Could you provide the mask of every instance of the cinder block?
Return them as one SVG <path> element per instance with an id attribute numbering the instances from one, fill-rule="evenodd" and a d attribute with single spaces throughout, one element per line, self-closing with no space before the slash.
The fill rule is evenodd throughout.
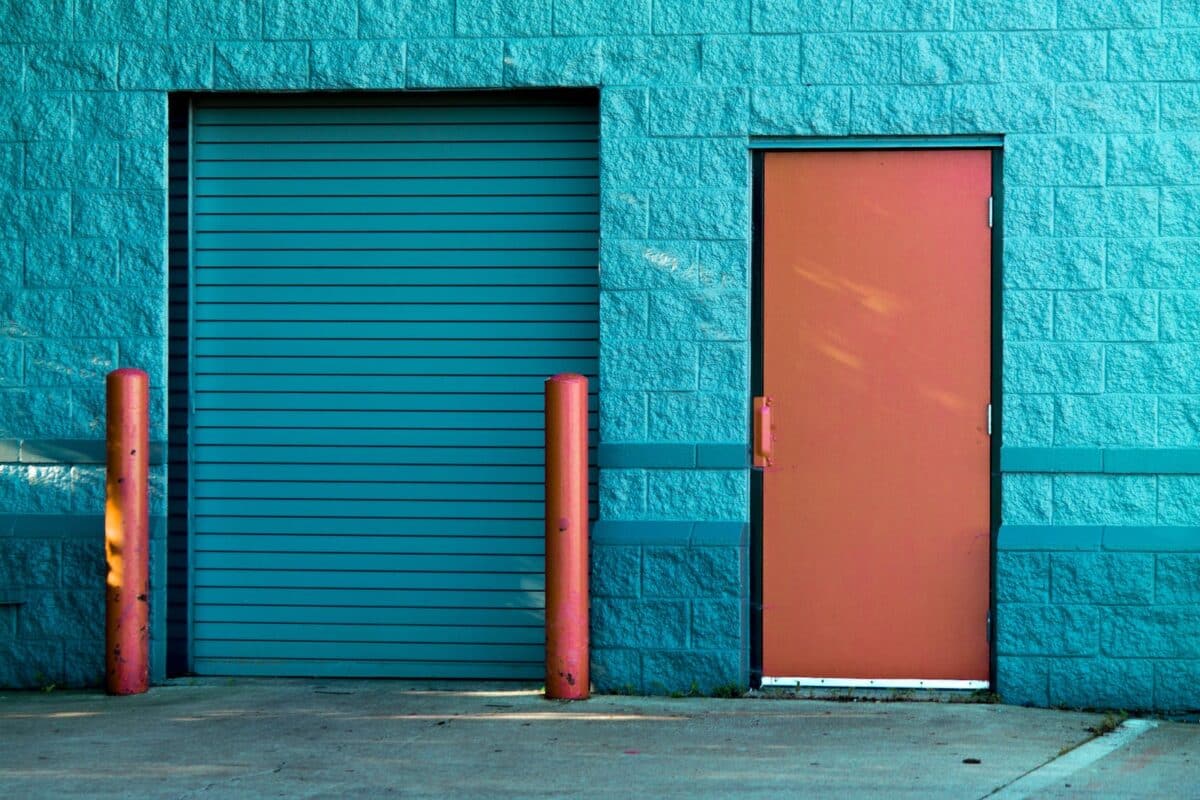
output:
<path id="1" fill-rule="evenodd" d="M 1183 343 L 1179 344 L 1144 344 L 1110 345 L 1106 347 L 1105 369 L 1107 390 L 1117 392 L 1144 393 L 1200 393 L 1200 345 Z"/>
<path id="2" fill-rule="evenodd" d="M 699 74 L 701 52 L 699 38 L 691 36 L 654 36 L 650 37 L 616 37 L 606 38 L 603 45 L 603 83 L 607 86 L 651 86 L 669 83 L 686 85 L 692 83 Z"/>
<path id="3" fill-rule="evenodd" d="M 1005 704 L 1043 707 L 1048 706 L 1049 658 L 1001 656 L 997 658 L 996 670 L 997 674 L 996 688 Z"/>
<path id="4" fill-rule="evenodd" d="M 115 40 L 128 38 L 149 40 L 160 39 L 165 35 L 167 26 L 167 6 L 160 0 L 124 0 L 118 4 L 107 0 L 76 0 L 72 12 L 76 35 L 86 32 L 88 38 Z"/>
<path id="5" fill-rule="evenodd" d="M 310 85 L 309 62 L 309 46 L 303 42 L 281 41 L 280 42 L 222 43 L 215 45 L 214 87 L 224 89 L 289 89 L 306 88 Z"/>
<path id="6" fill-rule="evenodd" d="M 597 692 L 622 694 L 641 693 L 643 689 L 641 675 L 641 652 L 633 649 L 607 648 L 594 647 L 591 651 L 590 677 Z"/>
<path id="7" fill-rule="evenodd" d="M 1004 356 L 1005 362 L 1004 389 L 1014 392 L 1047 393 L 1069 392 L 1098 393 L 1104 389 L 1104 362 L 1102 346 L 1092 344 L 1036 343 L 1012 342 L 1005 345 Z"/>
<path id="8" fill-rule="evenodd" d="M 612 36 L 646 34 L 650 33 L 652 0 L 572 0 L 572 2 L 559 2 L 555 4 L 553 19 L 554 34 L 559 35 L 601 35 Z"/>
<path id="9" fill-rule="evenodd" d="M 607 442 L 644 441 L 647 435 L 647 396 L 645 392 L 637 391 L 607 391 L 600 394 L 600 424 L 601 440 Z"/>
<path id="10" fill-rule="evenodd" d="M 1105 655 L 1127 658 L 1200 658 L 1200 606 L 1191 605 L 1125 606 L 1105 609 L 1101 632 L 1101 644 Z"/>
<path id="11" fill-rule="evenodd" d="M 258 39 L 262 33 L 263 11 L 263 0 L 238 0 L 234 2 L 213 3 L 209 0 L 171 0 L 168 21 L 168 32 L 171 39 L 217 40 Z"/>
<path id="12" fill-rule="evenodd" d="M 1193 289 L 1200 285 L 1200 240 L 1143 238 L 1112 240 L 1108 243 L 1107 276 L 1109 286 L 1125 288 L 1140 288 Z"/>
<path id="13" fill-rule="evenodd" d="M 1093 655 L 1097 653 L 1100 623 L 1100 611 L 1096 606 L 1080 605 L 1051 605 L 1006 603 L 997 608 L 996 648 L 999 655 Z"/>
<path id="14" fill-rule="evenodd" d="M 1154 708 L 1164 711 L 1182 711 L 1200 708 L 1200 660 L 1171 660 L 1155 662 L 1155 671 Z"/>
<path id="15" fill-rule="evenodd" d="M 834 32 L 848 30 L 851 26 L 851 0 L 752 0 L 752 31 L 766 33 Z"/>
<path id="16" fill-rule="evenodd" d="M 1109 79 L 1116 81 L 1200 81 L 1200 32 L 1175 30 L 1133 31 L 1118 31 L 1110 33 L 1109 64 Z"/>
<path id="17" fill-rule="evenodd" d="M 493 87 L 503 85 L 503 41 L 496 39 L 476 39 L 472 40 L 423 40 L 410 42 L 408 48 L 408 87 L 416 88 Z"/>
<path id="18" fill-rule="evenodd" d="M 1049 133 L 1055 130 L 1054 108 L 1055 104 L 1054 91 L 1051 85 L 1041 84 L 977 84 L 954 87 L 953 106 L 954 127 L 956 131 L 966 133 Z"/>
<path id="19" fill-rule="evenodd" d="M 64 642 L 64 654 L 63 681 L 66 686 L 72 688 L 83 688 L 100 686 L 104 683 L 105 673 L 105 641 L 101 639 L 72 639 Z"/>
<path id="20" fill-rule="evenodd" d="M 1056 553 L 1051 556 L 1051 569 L 1052 583 L 1051 600 L 1056 603 L 1089 603 L 1099 605 L 1116 605 L 1121 604 L 1144 605 L 1155 601 L 1155 570 L 1154 555 L 1141 554 Z"/>
<path id="21" fill-rule="evenodd" d="M 213 77 L 213 48 L 210 42 L 159 43 L 145 43 L 139 42 L 122 44 L 120 62 L 120 84 L 123 89 L 152 89 L 163 90 L 204 89 L 212 87 Z M 240 3 L 220 4 L 237 7 Z"/>
<path id="22" fill-rule="evenodd" d="M 1196 506 L 1200 498 L 1200 476 L 1190 475 L 1164 475 L 1159 477 L 1158 496 L 1158 522 L 1169 525 L 1191 525 L 1200 524 L 1200 507 Z"/>
<path id="23" fill-rule="evenodd" d="M 71 483 L 70 466 L 32 466 L 0 464 L 0 512 L 18 514 L 50 514 L 71 513 Z"/>
<path id="24" fill-rule="evenodd" d="M 748 129 L 749 113 L 749 91 L 743 88 L 671 88 L 667 89 L 652 89 L 649 94 L 650 108 L 649 126 L 652 134 L 666 136 L 721 136 L 744 135 Z"/>
<path id="25" fill-rule="evenodd" d="M 591 552 L 590 573 L 590 586 L 592 595 L 596 597 L 636 598 L 641 596 L 641 548 L 634 546 L 615 546 L 593 545 Z"/>
<path id="26" fill-rule="evenodd" d="M 43 688 L 64 683 L 63 660 L 63 642 L 56 640 L 36 641 L 18 639 L 6 643 L 0 649 L 0 686 L 14 688 Z"/>
<path id="27" fill-rule="evenodd" d="M 1005 38 L 1004 58 L 1009 79 L 1019 81 L 1048 82 L 1061 82 L 1100 80 L 1106 77 L 1106 40 L 1104 31 L 1060 33 L 1040 31 L 1007 34 Z"/>
<path id="28" fill-rule="evenodd" d="M 504 36 L 545 36 L 551 34 L 554 0 L 457 0 L 455 11 L 455 33 L 459 36 L 481 37 Z"/>
<path id="29" fill-rule="evenodd" d="M 648 597 L 689 599 L 700 598 L 737 598 L 742 592 L 740 549 L 732 547 L 648 547 L 643 548 L 642 575 L 642 595 Z M 728 620 L 736 628 L 737 615 Z"/>
<path id="30" fill-rule="evenodd" d="M 1046 291 L 1034 291 L 1010 290 L 1003 293 L 1003 318 L 1004 340 L 1009 341 L 1033 341 L 1050 339 L 1052 335 L 1053 305 L 1053 293 Z"/>
<path id="31" fill-rule="evenodd" d="M 652 390 L 687 391 L 697 389 L 698 349 L 693 342 L 642 342 L 623 340 L 615 342 L 601 342 L 601 361 L 606 364 L 606 369 L 601 375 L 601 389 Z"/>
<path id="32" fill-rule="evenodd" d="M 1008 30 L 1051 29 L 1055 28 L 1055 4 L 1037 0 L 957 0 L 955 10 L 955 28 L 962 30 Z"/>
<path id="33" fill-rule="evenodd" d="M 727 190 L 708 189 L 704 190 L 657 190 L 651 196 L 649 220 L 650 236 L 668 239 L 734 239 L 748 236 L 750 225 L 750 196 L 746 188 Z"/>
<path id="34" fill-rule="evenodd" d="M 702 59 L 701 80 L 704 84 L 755 86 L 798 84 L 802 78 L 802 36 L 776 36 L 718 35 L 703 37 L 701 44 Z"/>
<path id="35" fill-rule="evenodd" d="M 1157 437 L 1157 400 L 1154 396 L 1105 394 L 1101 395 L 1065 395 L 1055 398 L 1054 442 L 1056 446 L 1153 446 Z"/>
<path id="36" fill-rule="evenodd" d="M 703 187 L 716 188 L 734 188 L 743 189 L 751 183 L 750 152 L 744 137 L 707 139 L 701 143 L 700 150 L 698 184 Z"/>
<path id="37" fill-rule="evenodd" d="M 756 134 L 835 135 L 848 133 L 850 125 L 851 91 L 845 87 L 818 87 L 773 86 L 753 88 L 751 95 L 750 132 Z"/>
<path id="38" fill-rule="evenodd" d="M 743 341 L 749 336 L 750 321 L 744 294 L 734 290 L 705 289 L 700 291 L 653 291 L 650 295 L 649 336 L 656 339 L 681 339 L 686 342 Z"/>
<path id="39" fill-rule="evenodd" d="M 601 158 L 605 186 L 622 187 L 695 187 L 698 178 L 700 141 L 693 139 L 621 138 L 611 137 L 601 142 Z"/>
<path id="40" fill-rule="evenodd" d="M 454 0 L 359 0 L 359 36 L 363 38 L 423 38 L 452 36 L 454 32 Z"/>
<path id="41" fill-rule="evenodd" d="M 1018 186 L 1006 187 L 1002 208 L 1002 227 L 1006 236 L 1023 237 L 1044 237 L 1053 234 L 1054 189 L 1045 187 Z"/>
<path id="42" fill-rule="evenodd" d="M 698 651 L 694 650 L 652 650 L 643 653 L 642 670 L 645 691 L 654 694 L 685 693 L 697 690 L 701 693 L 707 694 L 718 688 L 746 687 L 747 677 L 741 654 L 735 650 Z"/>
<path id="43" fill-rule="evenodd" d="M 748 477 L 745 470 L 696 470 L 686 471 L 665 470 L 655 473 L 655 479 L 649 483 L 647 512 L 652 519 L 719 520 L 744 521 L 749 508 Z"/>
<path id="44" fill-rule="evenodd" d="M 654 5 L 653 32 L 659 34 L 734 33 L 748 31 L 750 18 L 750 0 L 693 0 L 689 2 L 678 2 L 664 3 L 660 0 Z"/>
<path id="45" fill-rule="evenodd" d="M 602 191 L 600 215 L 601 219 L 601 229 L 611 236 L 624 239 L 647 237 L 649 213 L 649 190 L 637 190 L 622 189 Z"/>
<path id="46" fill-rule="evenodd" d="M 405 82 L 406 47 L 404 42 L 384 41 L 328 41 L 312 43 L 312 80 L 314 87 L 329 88 L 404 88 Z"/>
<path id="47" fill-rule="evenodd" d="M 1200 556 L 1176 554 L 1160 554 L 1157 556 L 1155 598 L 1159 604 L 1200 604 Z"/>
<path id="48" fill-rule="evenodd" d="M 641 291 L 622 291 L 602 290 L 600 296 L 600 334 L 602 339 L 646 339 L 648 330 L 648 293 Z"/>
<path id="49" fill-rule="evenodd" d="M 897 81 L 901 70 L 901 40 L 899 36 L 886 34 L 815 34 L 805 39 L 804 83 L 852 85 L 856 84 L 873 85 Z"/>
<path id="50" fill-rule="evenodd" d="M 1101 136 L 1059 136 L 1015 135 L 1005 139 L 1005 179 L 1014 183 L 1047 186 L 1097 186 L 1105 184 L 1105 138 Z"/>
<path id="51" fill-rule="evenodd" d="M 23 93 L 10 93 L 0 96 L 0 141 L 23 141 L 65 139 L 71 138 L 73 124 L 71 94 Z M 86 97 L 91 95 L 76 95 Z"/>
<path id="52" fill-rule="evenodd" d="M 602 39 L 554 38 L 509 41 L 506 47 L 504 58 L 505 83 L 514 86 L 593 86 L 600 83 L 602 71 Z"/>
<path id="53" fill-rule="evenodd" d="M 86 191 L 76 193 L 73 199 L 73 229 L 76 235 L 98 237 L 112 237 L 132 239 L 153 239 L 163 235 L 166 223 L 166 197 L 164 192 L 127 191 L 113 192 Z"/>
<path id="54" fill-rule="evenodd" d="M 644 135 L 648 130 L 648 92 L 643 89 L 626 89 L 610 88 L 606 86 L 601 90 L 600 111 L 602 139 L 621 137 L 635 137 Z"/>
<path id="55" fill-rule="evenodd" d="M 1054 477 L 1054 523 L 1061 525 L 1131 525 L 1153 523 L 1156 517 L 1156 478 L 1152 476 L 1130 475 L 1059 475 Z"/>
<path id="56" fill-rule="evenodd" d="M 1006 446 L 1050 446 L 1053 441 L 1053 428 L 1054 416 L 1053 401 L 1050 396 L 1040 395 L 1008 394 L 1004 399 L 1004 405 L 1000 421 Z"/>
<path id="57" fill-rule="evenodd" d="M 649 407 L 649 435 L 653 440 L 689 442 L 700 441 L 733 441 L 744 437 L 748 428 L 748 405 L 745 393 L 736 389 L 727 392 L 651 393 Z"/>
<path id="58" fill-rule="evenodd" d="M 1088 0 L 1060 0 L 1057 18 L 1058 27 L 1090 29 L 1121 28 L 1119 29 L 1158 27 L 1160 19 L 1160 0 L 1111 0 L 1101 3 Z"/>
<path id="59" fill-rule="evenodd" d="M 954 130 L 953 92 L 947 86 L 865 86 L 853 88 L 851 98 L 851 132 L 861 134 L 900 134 L 909 135 L 949 133 Z"/>
<path id="60" fill-rule="evenodd" d="M 1158 311 L 1157 292 L 1126 291 L 1058 293 L 1055 304 L 1055 339 L 1067 341 L 1153 341 L 1158 339 Z"/>
<path id="61" fill-rule="evenodd" d="M 1101 132 L 1109 133 L 1151 131 L 1157 129 L 1158 87 L 1152 84 L 1127 84 L 1100 82 L 1063 84 L 1058 87 L 1056 99 L 1056 116 L 1059 129 L 1078 133 Z"/>
<path id="62" fill-rule="evenodd" d="M 643 517 L 646 511 L 647 485 L 647 475 L 644 470 L 632 469 L 609 469 L 600 470 L 599 502 L 601 519 L 637 519 Z"/>
<path id="63" fill-rule="evenodd" d="M 1040 552 L 1001 552 L 996 554 L 996 576 L 995 594 L 997 603 L 1044 603 L 1049 601 L 1049 554 Z"/>
<path id="64" fill-rule="evenodd" d="M 75 94 L 73 111 L 75 128 L 94 140 L 165 140 L 167 135 L 167 96 L 165 92 L 142 92 L 125 91 L 114 93 L 101 93 L 91 92 Z M 230 85 L 239 88 L 257 88 L 253 83 L 240 83 L 236 74 L 229 74 Z M 230 58 L 237 62 L 235 55 L 253 46 L 230 45 Z M 66 136 L 49 136 L 43 138 L 69 138 Z M 307 48 L 302 47 L 307 63 Z M 271 88 L 285 88 L 285 85 Z"/>
<path id="65" fill-rule="evenodd" d="M 641 238 L 628 240 L 605 240 L 601 241 L 600 266 L 600 282 L 603 289 L 679 288 L 698 286 L 699 269 L 697 263 L 697 244 L 692 240 L 649 240 Z"/>
<path id="66" fill-rule="evenodd" d="M 1150 661 L 1138 659 L 1072 658 L 1052 660 L 1050 664 L 1049 689 L 1049 701 L 1050 705 L 1084 708 L 1140 710 L 1152 708 L 1154 701 L 1154 664 Z"/>
<path id="67" fill-rule="evenodd" d="M 736 651 L 743 647 L 745 633 L 741 628 L 743 601 L 731 598 L 712 600 L 692 600 L 692 611 L 691 645 L 699 649 L 729 650 Z"/>
<path id="68" fill-rule="evenodd" d="M 1063 236 L 1097 236 L 1122 237 L 1155 236 L 1158 232 L 1158 190 L 1149 188 L 1107 188 L 1103 189 L 1059 189 L 1056 195 L 1055 216 L 1056 234 Z"/>
<path id="69" fill-rule="evenodd" d="M 1166 236 L 1182 236 L 1193 237 L 1200 236 L 1200 189 L 1188 187 L 1165 189 L 1162 194 L 1161 217 L 1161 233 Z"/>
<path id="70" fill-rule="evenodd" d="M 17 537 L 4 539 L 0 552 L 0 588 L 5 590 L 34 588 L 45 589 L 56 587 L 59 583 L 60 563 L 59 543 L 46 539 L 25 539 Z M 20 513 L 21 509 L 4 509 L 5 513 Z"/>
<path id="71" fill-rule="evenodd" d="M 1161 397 L 1158 401 L 1158 445 L 1168 447 L 1186 446 L 1190 447 L 1200 445 L 1200 398 L 1184 396 L 1182 397 Z"/>
<path id="72" fill-rule="evenodd" d="M 591 608 L 591 643 L 595 648 L 626 647 L 643 649 L 682 647 L 686 646 L 688 631 L 688 617 L 686 601 L 653 600 L 593 597 Z"/>
<path id="73" fill-rule="evenodd" d="M 905 39 L 902 46 L 902 77 L 905 83 L 934 84 L 995 81 L 1004 79 L 1006 39 L 999 34 L 951 34 L 925 34 Z M 874 4 L 864 7 L 876 13 L 887 13 L 892 7 L 887 4 Z M 920 11 L 927 6 L 915 6 Z M 924 26 L 927 31 L 935 26 Z"/>
<path id="74" fill-rule="evenodd" d="M 298 3 L 293 0 L 266 0 L 263 12 L 263 34 L 266 39 L 289 40 L 327 38 L 346 38 L 355 36 L 357 32 L 357 0 L 322 0 L 318 3 Z"/>
<path id="75" fill-rule="evenodd" d="M 1031 474 L 1005 474 L 1002 480 L 1002 498 L 1001 507 L 1004 523 L 1009 525 L 1050 524 L 1053 510 L 1052 497 L 1052 480 L 1050 476 Z"/>

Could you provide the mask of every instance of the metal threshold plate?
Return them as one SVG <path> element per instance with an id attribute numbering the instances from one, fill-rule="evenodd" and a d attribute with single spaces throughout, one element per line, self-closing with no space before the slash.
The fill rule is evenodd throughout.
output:
<path id="1" fill-rule="evenodd" d="M 763 687 L 774 688 L 822 687 L 837 688 L 930 689 L 965 690 L 978 690 L 990 688 L 990 682 L 983 680 L 913 679 L 893 679 L 794 677 L 764 677 L 760 680 Z"/>

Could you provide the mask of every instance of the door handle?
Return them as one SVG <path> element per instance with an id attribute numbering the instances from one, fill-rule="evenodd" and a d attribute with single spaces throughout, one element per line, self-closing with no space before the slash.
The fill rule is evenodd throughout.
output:
<path id="1" fill-rule="evenodd" d="M 763 396 L 753 397 L 752 430 L 752 466 L 756 468 L 764 468 L 772 465 L 773 437 L 771 414 L 771 398 Z"/>

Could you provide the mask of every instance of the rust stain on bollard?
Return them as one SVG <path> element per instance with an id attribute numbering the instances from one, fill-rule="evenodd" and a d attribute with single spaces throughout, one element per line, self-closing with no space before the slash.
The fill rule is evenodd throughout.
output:
<path id="1" fill-rule="evenodd" d="M 587 378 L 576 374 L 560 374 L 548 379 L 545 384 L 546 490 L 545 528 L 546 590 L 546 698 L 585 700 L 590 694 L 588 607 Z"/>
<path id="2" fill-rule="evenodd" d="M 107 380 L 107 462 L 105 536 L 108 570 L 106 590 L 106 689 L 111 694 L 122 695 L 142 693 L 149 688 L 148 597 L 148 525 L 148 376 L 143 370 L 119 369 L 109 373 Z"/>

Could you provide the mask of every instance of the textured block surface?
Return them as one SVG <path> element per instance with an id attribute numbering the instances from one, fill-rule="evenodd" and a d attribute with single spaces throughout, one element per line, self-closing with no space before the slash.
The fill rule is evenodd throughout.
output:
<path id="1" fill-rule="evenodd" d="M 297 0 L 45 1 L 8 4 L 0 53 L 0 439 L 100 439 L 104 426 L 103 373 L 117 365 L 143 365 L 152 375 L 152 426 L 165 438 L 167 328 L 167 95 L 187 91 L 410 90 L 597 87 L 600 112 L 600 441 L 646 448 L 681 447 L 688 457 L 602 467 L 598 499 L 604 519 L 674 525 L 692 544 L 629 541 L 594 549 L 597 685 L 669 692 L 747 681 L 748 560 L 737 546 L 698 546 L 697 523 L 744 525 L 749 515 L 749 479 L 744 464 L 753 341 L 750 313 L 753 208 L 750 145 L 771 137 L 1003 135 L 999 323 L 1002 381 L 994 396 L 1004 448 L 1050 448 L 1058 454 L 1005 475 L 997 502 L 1007 532 L 996 565 L 998 687 L 1011 702 L 1200 707 L 1197 564 L 1182 532 L 1200 524 L 1200 469 L 1178 452 L 1200 444 L 1200 11 L 1191 0 L 935 0 L 928 2 L 825 0 Z M 95 680 L 95 543 L 43 536 L 40 528 L 6 534 L 0 550 L 0 588 L 40 593 L 22 610 L 0 609 L 0 686 Z M 98 468 L 49 454 L 43 464 L 0 463 L 0 514 L 77 518 L 103 509 Z"/>

